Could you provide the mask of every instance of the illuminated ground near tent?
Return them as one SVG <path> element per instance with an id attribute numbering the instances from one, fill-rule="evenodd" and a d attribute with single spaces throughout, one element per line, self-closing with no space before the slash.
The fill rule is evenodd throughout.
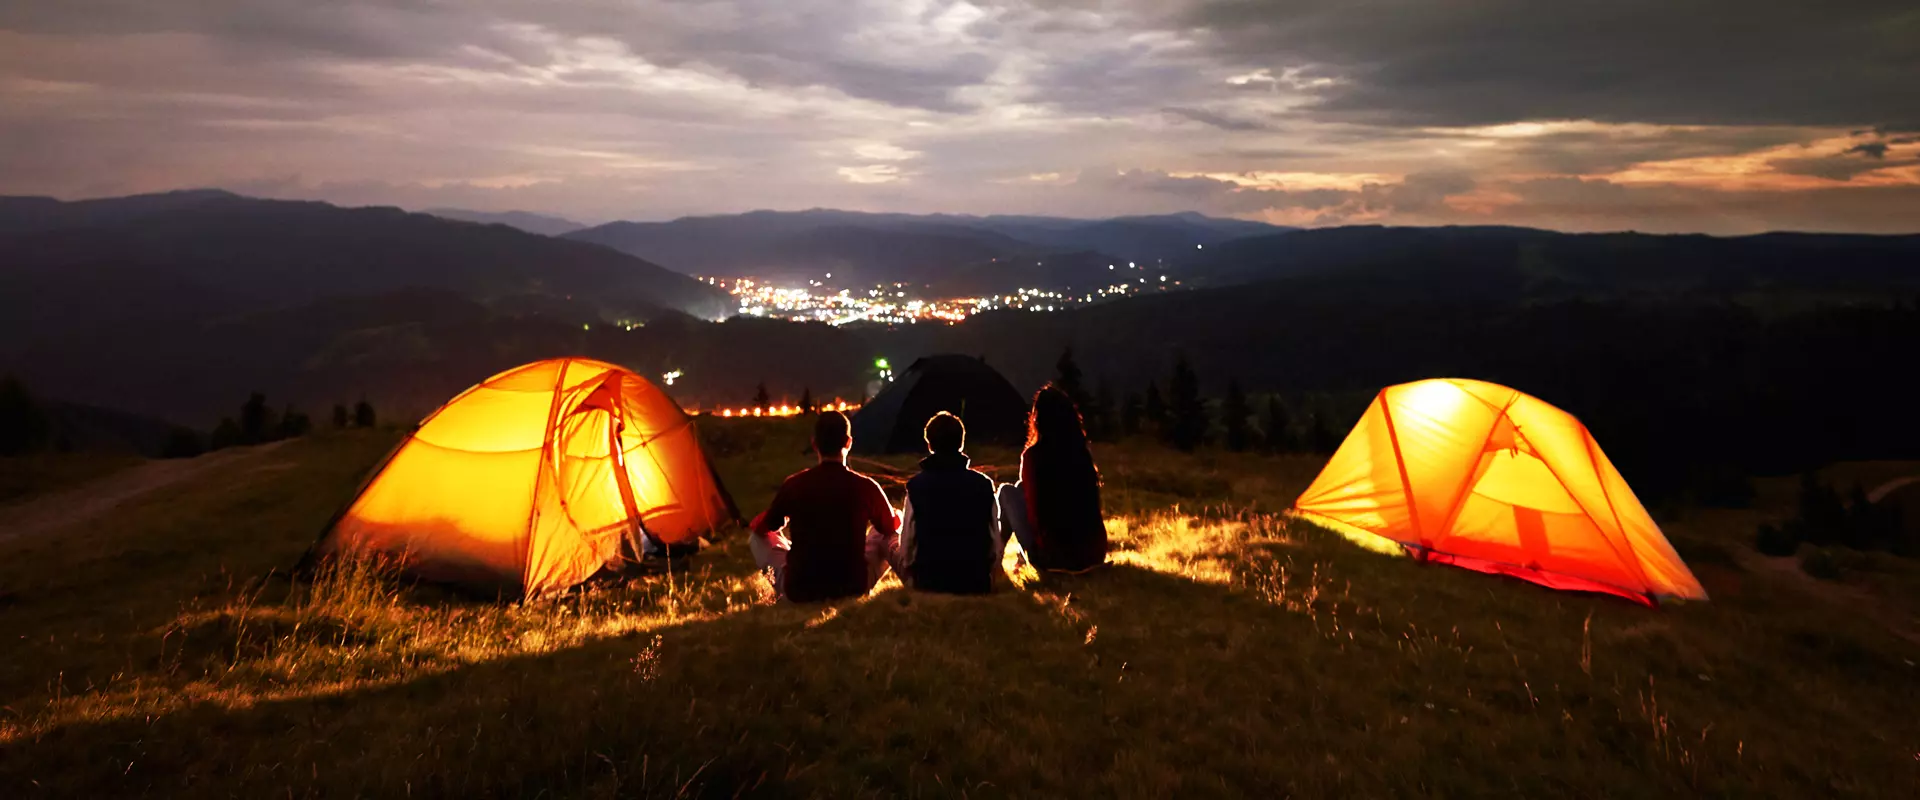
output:
<path id="1" fill-rule="evenodd" d="M 1797 571 L 1754 568 L 1743 553 L 1756 512 L 1694 512 L 1662 523 L 1715 600 L 1664 611 L 1382 556 L 1280 513 L 1322 464 L 1316 457 L 1184 456 L 1139 443 L 1100 450 L 1117 565 L 1069 579 L 1023 572 L 990 598 L 923 597 L 888 587 L 866 600 L 830 606 L 765 606 L 737 542 L 711 549 L 693 569 L 523 607 L 454 600 L 428 591 L 399 592 L 366 573 L 338 573 L 309 593 L 253 578 L 290 563 L 390 441 L 359 434 L 294 442 L 57 539 L 13 543 L 0 550 L 0 634 L 10 647 L 0 667 L 0 781 L 12 796 L 396 796 L 812 795 L 1257 796 L 1913 796 L 1920 778 L 1919 645 L 1907 638 L 1920 597 L 1920 569 L 1894 559 L 1862 559 L 1832 592 L 1809 592 Z M 805 464 L 803 420 L 746 420 L 715 427 L 707 446 L 743 509 L 763 504 L 781 476 Z M 1762 505 L 1778 508 L 1792 497 L 1792 480 L 1761 484 Z M 987 466 L 1012 463 L 1003 452 L 977 454 Z"/>

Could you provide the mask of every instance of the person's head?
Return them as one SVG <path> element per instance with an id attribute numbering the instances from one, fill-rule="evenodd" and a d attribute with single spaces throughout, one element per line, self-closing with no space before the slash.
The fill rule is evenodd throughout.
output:
<path id="1" fill-rule="evenodd" d="M 844 460 L 851 443 L 850 422 L 844 414 L 838 411 L 823 411 L 816 419 L 812 437 L 812 441 L 815 452 L 823 460 Z"/>
<path id="2" fill-rule="evenodd" d="M 965 439 L 965 425 L 959 418 L 945 411 L 941 411 L 929 419 L 924 428 L 924 438 L 930 453 L 938 454 L 949 453 L 958 453 L 963 450 Z"/>
<path id="3" fill-rule="evenodd" d="M 1056 385 L 1049 383 L 1035 394 L 1028 422 L 1028 447 L 1045 442 L 1054 445 L 1077 445 L 1084 448 L 1086 444 L 1086 436 L 1079 411 L 1070 396 Z"/>

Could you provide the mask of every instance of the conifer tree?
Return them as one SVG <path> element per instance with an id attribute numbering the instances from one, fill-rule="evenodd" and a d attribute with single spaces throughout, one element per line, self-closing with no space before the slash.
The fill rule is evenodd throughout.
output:
<path id="1" fill-rule="evenodd" d="M 264 394 L 254 391 L 243 405 L 239 416 L 240 441 L 245 444 L 257 444 L 276 437 L 277 433 L 274 428 Z"/>
<path id="2" fill-rule="evenodd" d="M 1113 389 L 1106 380 L 1101 380 L 1094 395 L 1091 412 L 1088 416 L 1089 434 L 1095 439 L 1101 441 L 1111 441 L 1115 436 L 1117 424 L 1117 404 Z"/>
<path id="3" fill-rule="evenodd" d="M 1296 448 L 1291 429 L 1291 419 L 1283 401 L 1278 394 L 1269 397 L 1266 406 L 1266 417 L 1262 425 L 1266 447 L 1270 452 L 1281 453 L 1291 452 Z"/>
<path id="4" fill-rule="evenodd" d="M 0 379 L 0 455 L 14 455 L 33 451 L 44 447 L 48 439 L 50 424 L 46 413 L 20 380 L 10 375 Z"/>
<path id="5" fill-rule="evenodd" d="M 1058 388 L 1065 392 L 1084 416 L 1088 415 L 1091 400 L 1085 389 L 1083 372 L 1074 359 L 1072 348 L 1067 347 L 1056 363 L 1056 375 L 1052 382 Z"/>
<path id="6" fill-rule="evenodd" d="M 1244 452 L 1250 448 L 1253 440 L 1251 423 L 1252 411 L 1247 398 L 1237 379 L 1232 379 L 1229 383 L 1227 393 L 1221 405 L 1221 412 L 1227 449 L 1234 452 Z"/>
<path id="7" fill-rule="evenodd" d="M 1341 442 L 1340 436 L 1333 428 L 1328 425 L 1323 414 L 1317 412 L 1313 417 L 1313 423 L 1309 436 L 1310 440 L 1309 444 L 1314 453 L 1331 454 L 1337 450 Z"/>
<path id="8" fill-rule="evenodd" d="M 1177 356 L 1169 386 L 1168 421 L 1164 435 L 1169 444 L 1185 452 L 1191 452 L 1204 443 L 1210 422 L 1205 404 L 1200 395 L 1199 380 L 1185 354 Z"/>
<path id="9" fill-rule="evenodd" d="M 223 417 L 219 424 L 210 435 L 209 450 L 216 450 L 234 446 L 241 443 L 241 432 L 239 426 L 232 417 Z"/>
<path id="10" fill-rule="evenodd" d="M 1167 406 L 1155 381 L 1150 381 L 1146 391 L 1143 409 L 1145 423 L 1150 432 L 1158 435 L 1165 429 L 1168 417 L 1168 411 Z"/>
<path id="11" fill-rule="evenodd" d="M 1130 392 L 1125 395 L 1119 414 L 1119 434 L 1123 437 L 1129 437 L 1140 433 L 1144 413 L 1143 400 L 1140 394 L 1135 392 Z"/>

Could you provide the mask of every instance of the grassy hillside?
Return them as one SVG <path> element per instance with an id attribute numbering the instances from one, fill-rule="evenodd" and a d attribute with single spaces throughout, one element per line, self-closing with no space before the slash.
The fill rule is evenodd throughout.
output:
<path id="1" fill-rule="evenodd" d="M 994 596 L 964 600 L 912 594 L 889 582 L 868 599 L 825 606 L 770 605 L 735 536 L 679 571 L 537 604 L 503 606 L 397 587 L 355 569 L 332 572 L 309 588 L 279 578 L 392 438 L 369 434 L 317 437 L 239 457 L 166 494 L 146 497 L 62 535 L 0 545 L 0 790 L 11 796 L 1061 796 L 1378 796 L 1392 794 L 1650 797 L 1691 795 L 1912 797 L 1920 787 L 1920 644 L 1913 639 L 1920 598 L 1888 589 L 1917 585 L 1912 564 L 1861 560 L 1848 582 L 1818 583 L 1746 551 L 1752 523 L 1791 494 L 1791 486 L 1764 485 L 1761 512 L 1702 512 L 1664 524 L 1715 600 L 1659 611 L 1376 554 L 1275 515 L 1319 468 L 1313 459 L 1174 454 L 1141 444 L 1101 449 L 1116 564 L 1096 574 L 1062 579 L 1017 569 Z M 765 503 L 781 476 L 806 464 L 800 425 L 752 421 L 707 430 L 723 476 L 748 514 Z M 980 454 L 987 465 L 1012 462 L 1005 452 Z"/>

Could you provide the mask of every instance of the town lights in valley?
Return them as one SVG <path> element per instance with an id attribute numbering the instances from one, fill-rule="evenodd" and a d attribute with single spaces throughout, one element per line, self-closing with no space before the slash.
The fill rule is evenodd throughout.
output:
<path id="1" fill-rule="evenodd" d="M 956 324 L 976 314 L 1000 310 L 1056 311 L 1146 291 L 1132 281 L 1124 281 L 1093 291 L 1070 291 L 1036 288 L 1017 288 L 1013 294 L 961 297 L 912 297 L 914 287 L 904 283 L 879 284 L 858 288 L 834 288 L 817 279 L 807 279 L 801 287 L 779 287 L 754 278 L 703 278 L 706 282 L 726 289 L 735 299 L 738 315 L 802 322 L 822 322 L 834 326 L 858 323 L 893 325 L 933 322 Z M 1159 292 L 1181 285 L 1179 281 L 1163 279 Z M 1129 262 L 1129 269 L 1140 269 L 1137 263 Z"/>

